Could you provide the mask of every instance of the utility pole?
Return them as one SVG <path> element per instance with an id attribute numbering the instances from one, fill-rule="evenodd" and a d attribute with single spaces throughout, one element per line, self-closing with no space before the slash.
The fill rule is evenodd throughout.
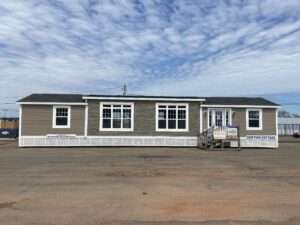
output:
<path id="1" fill-rule="evenodd" d="M 124 84 L 122 89 L 123 91 L 123 96 L 126 96 L 127 94 L 127 86 L 128 85 Z"/>

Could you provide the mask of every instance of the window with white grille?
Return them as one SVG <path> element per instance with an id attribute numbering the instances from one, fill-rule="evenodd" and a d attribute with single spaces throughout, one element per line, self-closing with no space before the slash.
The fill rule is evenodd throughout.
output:
<path id="1" fill-rule="evenodd" d="M 262 110 L 260 109 L 247 109 L 246 115 L 247 129 L 248 130 L 261 130 L 262 128 Z"/>
<path id="2" fill-rule="evenodd" d="M 101 103 L 100 108 L 100 130 L 105 131 L 133 131 L 133 103 Z"/>
<path id="3" fill-rule="evenodd" d="M 53 128 L 70 128 L 71 124 L 71 110 L 70 106 L 54 106 L 53 111 Z"/>
<path id="4" fill-rule="evenodd" d="M 188 105 L 186 104 L 165 104 L 161 103 L 156 105 L 156 131 L 188 131 Z"/>

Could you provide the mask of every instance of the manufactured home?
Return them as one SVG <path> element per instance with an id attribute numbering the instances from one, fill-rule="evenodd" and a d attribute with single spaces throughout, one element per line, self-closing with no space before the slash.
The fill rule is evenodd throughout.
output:
<path id="1" fill-rule="evenodd" d="M 20 108 L 19 147 L 43 146 L 47 147 L 56 146 L 170 146 L 193 147 L 199 146 L 199 136 L 208 130 L 229 127 L 238 127 L 241 147 L 257 147 L 278 148 L 278 142 L 277 114 L 280 106 L 263 98 L 229 97 L 193 97 L 171 96 L 103 95 L 47 94 L 33 94 L 18 101 Z"/>

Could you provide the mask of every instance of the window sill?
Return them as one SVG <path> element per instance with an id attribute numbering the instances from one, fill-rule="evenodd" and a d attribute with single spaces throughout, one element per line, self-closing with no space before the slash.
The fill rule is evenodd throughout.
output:
<path id="1" fill-rule="evenodd" d="M 132 132 L 135 130 L 131 129 L 110 129 L 100 128 L 99 131 L 110 132 Z"/>
<path id="2" fill-rule="evenodd" d="M 53 126 L 55 127 L 51 127 L 54 129 L 70 129 L 70 126 Z"/>
<path id="3" fill-rule="evenodd" d="M 260 131 L 264 129 L 262 127 L 256 128 L 251 128 L 247 127 L 246 130 L 249 131 Z"/>
<path id="4" fill-rule="evenodd" d="M 156 129 L 156 132 L 189 132 L 189 130 L 187 129 L 182 130 L 174 129 Z"/>

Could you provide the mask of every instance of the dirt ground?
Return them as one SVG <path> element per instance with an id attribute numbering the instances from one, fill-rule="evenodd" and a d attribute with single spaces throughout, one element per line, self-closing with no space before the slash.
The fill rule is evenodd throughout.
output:
<path id="1" fill-rule="evenodd" d="M 207 152 L 191 148 L 88 148 L 18 149 L 15 142 L 0 142 L 0 225 L 93 225 L 100 224 L 111 225 L 115 224 L 126 225 L 241 225 L 300 225 L 300 143 L 283 143 L 278 150 L 264 149 L 250 149 L 239 152 L 230 150 L 224 151 Z"/>

